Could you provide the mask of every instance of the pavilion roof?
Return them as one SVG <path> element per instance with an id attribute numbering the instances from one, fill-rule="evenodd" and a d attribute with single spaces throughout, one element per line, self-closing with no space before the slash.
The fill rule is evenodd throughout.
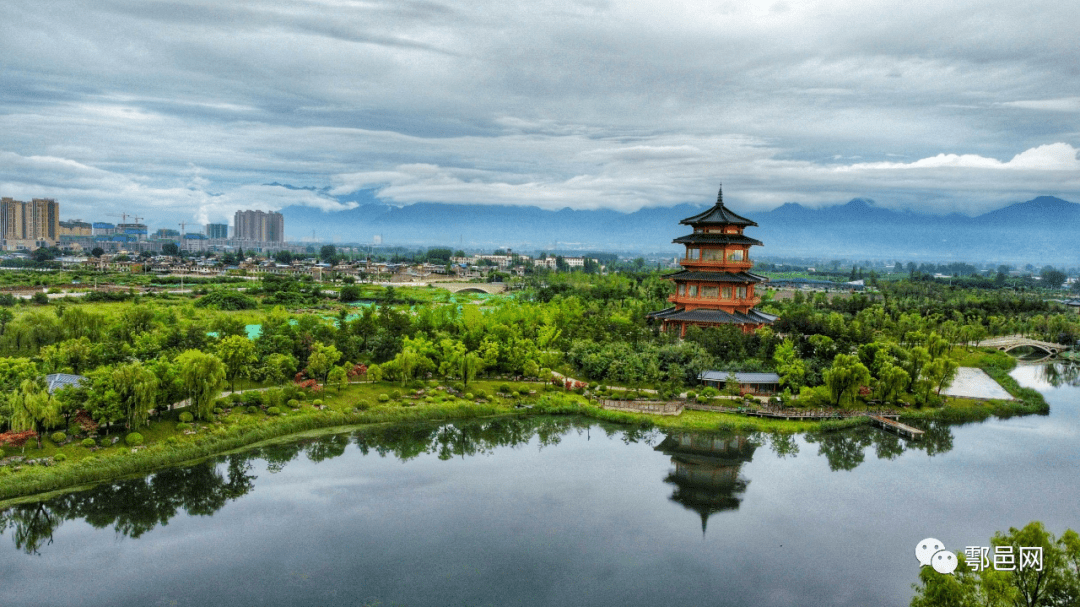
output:
<path id="1" fill-rule="evenodd" d="M 702 213 L 684 219 L 680 221 L 681 224 L 692 225 L 696 226 L 701 225 L 725 225 L 758 226 L 756 222 L 736 214 L 725 207 L 722 198 L 722 188 L 721 188 L 715 205 Z"/>
<path id="2" fill-rule="evenodd" d="M 672 307 L 656 312 L 649 313 L 648 317 L 662 320 L 681 321 L 697 323 L 726 324 L 771 324 L 779 317 L 754 310 L 750 310 L 746 313 L 734 312 L 726 312 L 722 310 L 708 309 L 701 308 L 688 311 Z"/>
<path id="3" fill-rule="evenodd" d="M 740 234 L 720 234 L 695 233 L 680 237 L 671 242 L 678 244 L 740 244 L 761 246 L 763 242 Z"/>
<path id="4" fill-rule="evenodd" d="M 769 280 L 768 278 L 748 272 L 725 272 L 719 271 L 715 272 L 682 270 L 682 271 L 663 276 L 663 278 L 681 280 L 696 280 L 718 282 L 739 283 L 743 284 L 752 283 L 759 283 Z"/>

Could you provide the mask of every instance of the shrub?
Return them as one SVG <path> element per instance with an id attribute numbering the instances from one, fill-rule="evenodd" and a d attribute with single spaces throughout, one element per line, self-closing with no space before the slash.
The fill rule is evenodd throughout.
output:
<path id="1" fill-rule="evenodd" d="M 268 415 L 277 415 L 281 412 L 279 408 L 275 407 L 269 407 L 266 411 Z"/>
<path id="2" fill-rule="evenodd" d="M 214 413 L 219 415 L 223 413 L 224 412 L 222 408 L 220 407 L 215 407 L 213 411 Z"/>
<path id="3" fill-rule="evenodd" d="M 82 446 L 89 448 L 93 447 L 97 444 L 95 440 L 91 438 L 86 438 L 81 441 Z"/>
<path id="4" fill-rule="evenodd" d="M 243 401 L 243 395 L 239 393 L 233 393 L 228 396 L 229 401 L 234 404 L 239 403 Z"/>
<path id="5" fill-rule="evenodd" d="M 393 390 L 390 395 L 392 399 L 397 400 L 401 398 L 402 396 L 401 392 L 398 390 Z"/>
<path id="6" fill-rule="evenodd" d="M 190 423 L 182 422 L 178 422 L 176 425 L 176 430 L 179 431 L 184 431 L 192 428 L 192 425 Z"/>
<path id="7" fill-rule="evenodd" d="M 529 393 L 529 389 L 526 387 L 522 387 L 518 389 L 518 394 L 521 396 L 527 396 Z"/>
<path id="8" fill-rule="evenodd" d="M 179 421 L 187 423 L 191 423 L 194 418 L 192 413 L 188 412 L 182 412 L 179 416 Z"/>
<path id="9" fill-rule="evenodd" d="M 467 400 L 472 400 L 475 398 L 474 394 L 470 392 L 465 394 L 464 397 Z"/>
<path id="10" fill-rule="evenodd" d="M 322 399 L 316 399 L 312 401 L 312 405 L 316 407 L 322 406 L 324 404 L 323 403 Z"/>
<path id="11" fill-rule="evenodd" d="M 488 396 L 485 390 L 478 388 L 477 387 L 474 391 L 474 395 L 478 398 L 482 399 L 486 399 Z"/>
<path id="12" fill-rule="evenodd" d="M 250 414 L 255 414 L 259 412 L 259 408 L 254 406 L 250 406 L 245 410 Z"/>
<path id="13" fill-rule="evenodd" d="M 688 391 L 686 397 L 687 401 L 692 401 L 696 400 L 697 396 L 696 392 L 692 391 Z"/>
<path id="14" fill-rule="evenodd" d="M 390 396 L 384 393 L 382 393 L 378 395 L 377 400 L 380 402 L 387 402 L 390 400 Z"/>
<path id="15" fill-rule="evenodd" d="M 293 399 L 289 399 L 287 402 L 288 407 L 293 408 L 293 409 L 298 408 L 300 404 L 298 400 L 294 398 Z"/>
<path id="16" fill-rule="evenodd" d="M 455 382 L 451 384 L 451 386 L 455 391 L 461 392 L 465 390 L 465 385 L 461 382 Z"/>
<path id="17" fill-rule="evenodd" d="M 68 434 L 75 435 L 79 434 L 83 431 L 82 427 L 77 423 L 72 423 L 67 430 Z"/>
<path id="18" fill-rule="evenodd" d="M 503 393 L 512 394 L 514 391 L 512 387 L 508 384 L 504 383 L 498 386 L 498 392 Z"/>
<path id="19" fill-rule="evenodd" d="M 359 400 L 354 405 L 355 409 L 359 411 L 363 411 L 370 408 L 370 403 L 365 400 Z"/>
<path id="20" fill-rule="evenodd" d="M 417 390 L 421 389 L 425 387 L 423 381 L 415 379 L 408 382 L 407 387 L 413 390 Z"/>
<path id="21" fill-rule="evenodd" d="M 56 432 L 52 434 L 51 433 L 50 438 L 52 442 L 58 445 L 66 440 L 67 436 L 64 432 Z"/>
<path id="22" fill-rule="evenodd" d="M 130 447 L 142 445 L 144 441 L 144 437 L 140 433 L 136 432 L 133 432 L 128 434 L 125 438 L 125 443 Z"/>
<path id="23" fill-rule="evenodd" d="M 53 460 L 57 462 L 62 462 L 66 460 L 67 456 L 63 453 L 58 453 L 54 455 Z"/>

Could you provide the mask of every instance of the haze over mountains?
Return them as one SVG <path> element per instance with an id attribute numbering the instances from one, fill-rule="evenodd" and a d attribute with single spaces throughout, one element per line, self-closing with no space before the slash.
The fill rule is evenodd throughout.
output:
<path id="1" fill-rule="evenodd" d="M 766 244 L 755 256 L 780 256 L 985 262 L 1003 263 L 1080 264 L 1080 205 L 1047 195 L 973 217 L 956 214 L 941 216 L 880 208 L 869 199 L 857 198 L 843 205 L 812 209 L 790 202 L 768 212 L 742 212 L 760 225 L 746 232 Z M 491 249 L 509 247 L 519 250 L 601 250 L 624 253 L 662 253 L 675 255 L 682 249 L 670 242 L 687 231 L 678 221 L 701 211 L 706 206 L 685 204 L 662 208 L 647 208 L 628 214 L 606 210 L 571 210 L 549 211 L 534 207 L 421 203 L 400 207 L 383 204 L 365 192 L 351 199 L 360 205 L 350 210 L 327 213 L 307 206 L 282 208 L 289 239 L 315 238 L 325 242 L 369 244 L 379 234 L 384 245 L 436 246 Z"/>

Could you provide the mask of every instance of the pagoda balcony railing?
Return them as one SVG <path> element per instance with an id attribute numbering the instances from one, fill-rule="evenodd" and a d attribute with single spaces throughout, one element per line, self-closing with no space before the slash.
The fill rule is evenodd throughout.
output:
<path id="1" fill-rule="evenodd" d="M 680 265 L 688 269 L 717 270 L 742 271 L 749 270 L 754 264 L 752 260 L 733 261 L 721 260 L 711 261 L 707 261 L 691 259 L 681 259 Z"/>
<path id="2" fill-rule="evenodd" d="M 667 298 L 668 302 L 679 304 L 688 304 L 697 308 L 730 308 L 753 307 L 757 305 L 761 302 L 761 298 L 756 296 L 738 299 L 728 299 L 681 296 L 674 294 Z"/>

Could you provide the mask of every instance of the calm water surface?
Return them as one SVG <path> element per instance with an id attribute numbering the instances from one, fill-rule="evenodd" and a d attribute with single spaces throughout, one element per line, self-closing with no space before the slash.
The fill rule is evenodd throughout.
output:
<path id="1" fill-rule="evenodd" d="M 912 553 L 917 540 L 933 535 L 954 550 L 987 543 L 993 532 L 1040 519 L 1054 532 L 1080 527 L 1076 480 L 1080 465 L 1080 389 L 1075 372 L 1030 365 L 1013 372 L 1021 383 L 1041 390 L 1051 405 L 1051 415 L 928 428 L 927 439 L 911 443 L 874 429 L 792 437 L 667 434 L 564 418 L 501 420 L 352 432 L 286 444 L 13 508 L 0 515 L 0 605 L 379 605 L 383 606 L 602 605 L 908 605 L 919 567 Z"/>

